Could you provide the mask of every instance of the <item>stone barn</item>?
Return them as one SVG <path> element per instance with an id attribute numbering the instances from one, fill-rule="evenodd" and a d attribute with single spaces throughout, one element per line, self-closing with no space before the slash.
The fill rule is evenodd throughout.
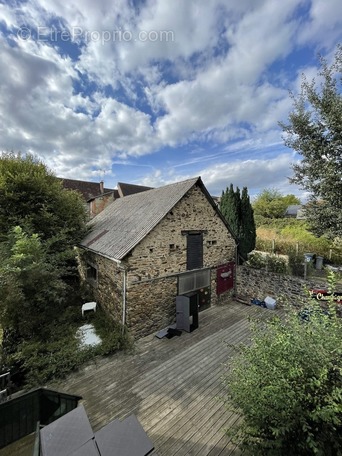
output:
<path id="1" fill-rule="evenodd" d="M 125 324 L 135 337 L 140 337 L 162 329 L 176 320 L 176 298 L 180 296 L 191 296 L 201 310 L 228 299 L 233 290 L 235 273 L 236 241 L 220 211 L 205 187 L 200 177 L 180 182 L 117 199 L 91 221 L 91 230 L 81 244 L 81 271 L 83 276 L 94 289 L 94 295 L 97 302 L 112 318 Z"/>

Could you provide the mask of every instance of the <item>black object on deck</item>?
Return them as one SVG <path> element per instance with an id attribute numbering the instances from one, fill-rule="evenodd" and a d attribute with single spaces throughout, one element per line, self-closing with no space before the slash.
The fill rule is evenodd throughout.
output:
<path id="1" fill-rule="evenodd" d="M 176 327 L 178 330 L 182 330 L 190 332 L 198 328 L 198 294 L 196 293 L 182 296 L 176 296 Z"/>

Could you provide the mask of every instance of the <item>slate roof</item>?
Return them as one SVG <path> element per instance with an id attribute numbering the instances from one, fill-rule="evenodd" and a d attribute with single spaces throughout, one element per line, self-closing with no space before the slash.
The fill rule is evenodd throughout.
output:
<path id="1" fill-rule="evenodd" d="M 115 200 L 116 199 L 120 198 L 120 197 L 119 193 L 117 189 L 111 190 L 105 189 L 104 188 L 105 192 L 101 194 L 99 194 L 93 197 L 86 201 L 90 202 L 98 198 L 106 195 L 113 194 Z"/>
<path id="2" fill-rule="evenodd" d="M 132 184 L 118 182 L 117 186 L 120 197 L 125 197 L 134 194 L 142 192 L 153 189 L 153 187 L 150 187 Z"/>
<path id="3" fill-rule="evenodd" d="M 81 246 L 100 254 L 116 260 L 121 260 L 157 225 L 185 194 L 197 183 L 202 186 L 210 199 L 210 197 L 203 184 L 199 176 L 188 180 L 153 189 L 115 200 L 111 205 L 106 208 L 92 220 L 93 229 L 85 238 L 81 243 Z M 215 206 L 214 202 L 211 203 Z"/>
<path id="4" fill-rule="evenodd" d="M 70 179 L 58 178 L 62 181 L 63 188 L 73 190 L 80 192 L 85 200 L 88 201 L 93 198 L 97 196 L 101 195 L 101 184 L 98 182 L 92 182 Z M 115 191 L 112 189 L 104 188 L 103 194 L 104 193 Z"/>

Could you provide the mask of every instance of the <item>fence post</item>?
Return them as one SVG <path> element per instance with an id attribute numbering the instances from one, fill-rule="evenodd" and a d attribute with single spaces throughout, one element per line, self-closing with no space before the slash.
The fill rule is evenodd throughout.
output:
<path id="1" fill-rule="evenodd" d="M 329 252 L 329 260 L 331 260 L 332 256 L 332 250 L 330 247 Z"/>
<path id="2" fill-rule="evenodd" d="M 304 263 L 304 280 L 306 280 L 307 276 L 307 268 L 308 264 L 305 260 Z"/>
<path id="3" fill-rule="evenodd" d="M 296 258 L 298 256 L 299 250 L 299 242 L 296 242 Z"/>
<path id="4" fill-rule="evenodd" d="M 274 253 L 275 249 L 275 239 L 272 239 L 272 253 Z"/>

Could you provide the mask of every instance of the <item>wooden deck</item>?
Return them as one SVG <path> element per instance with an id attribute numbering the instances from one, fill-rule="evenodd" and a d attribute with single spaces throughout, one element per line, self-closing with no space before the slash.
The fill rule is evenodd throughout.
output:
<path id="1" fill-rule="evenodd" d="M 221 379 L 224 369 L 223 363 L 228 361 L 233 351 L 227 344 L 236 344 L 240 342 L 248 342 L 249 334 L 248 316 L 254 315 L 265 316 L 275 313 L 255 306 L 248 306 L 233 302 L 225 306 L 210 308 L 200 314 L 199 328 L 190 334 L 183 332 L 181 336 L 170 339 L 157 339 L 153 334 L 137 341 L 133 353 L 120 353 L 110 358 L 102 359 L 71 375 L 64 381 L 50 386 L 67 393 L 81 394 L 92 428 L 96 431 L 115 418 L 121 419 L 133 413 L 136 415 L 155 446 L 156 453 L 160 456 L 207 455 L 211 456 L 236 455 L 240 454 L 224 432 L 238 417 L 229 413 L 218 398 L 224 393 Z"/>

